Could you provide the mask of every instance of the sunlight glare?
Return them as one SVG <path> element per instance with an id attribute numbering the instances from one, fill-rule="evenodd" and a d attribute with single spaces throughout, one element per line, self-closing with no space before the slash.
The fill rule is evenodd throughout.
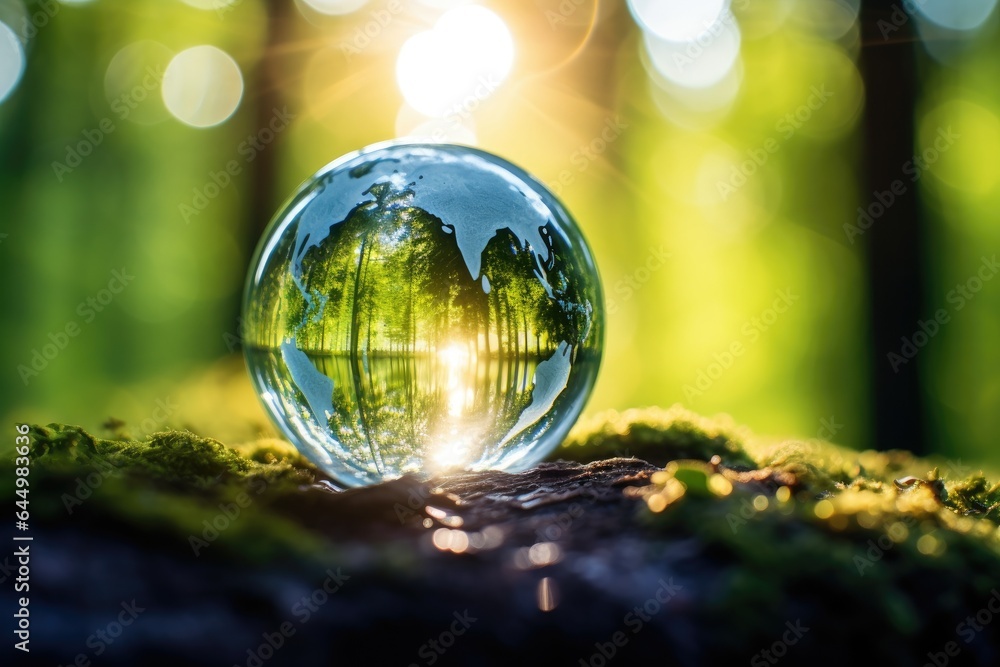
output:
<path id="1" fill-rule="evenodd" d="M 471 115 L 465 118 L 456 117 L 442 118 L 429 118 L 413 109 L 407 104 L 403 104 L 398 112 L 395 125 L 396 137 L 426 143 L 447 143 L 473 146 L 477 145 L 477 139 L 474 120 Z"/>
<path id="2" fill-rule="evenodd" d="M 456 343 L 452 343 L 438 352 L 438 355 L 444 364 L 450 368 L 453 368 L 462 365 L 468 358 L 468 350 L 463 346 Z"/>
<path id="3" fill-rule="evenodd" d="M 432 29 L 414 35 L 403 44 L 396 63 L 396 77 L 399 88 L 406 102 L 417 111 L 430 117 L 442 117 L 455 114 L 463 116 L 470 114 L 497 89 L 510 72 L 514 58 L 514 45 L 510 31 L 502 19 L 491 11 L 479 6 L 463 6 L 445 12 Z"/>
<path id="4" fill-rule="evenodd" d="M 441 471 L 463 467 L 470 459 L 471 451 L 467 440 L 454 433 L 447 437 L 441 437 L 429 462 L 431 470 Z"/>
<path id="5" fill-rule="evenodd" d="M 448 10 L 465 5 L 472 4 L 475 0 L 418 0 L 419 3 L 427 7 L 438 10 Z"/>

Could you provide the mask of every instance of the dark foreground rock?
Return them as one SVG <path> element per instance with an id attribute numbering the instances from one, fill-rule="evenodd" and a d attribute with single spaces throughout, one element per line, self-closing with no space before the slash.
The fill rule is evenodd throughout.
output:
<path id="1" fill-rule="evenodd" d="M 5 548 L 2 594 L 7 651 L 18 597 L 30 597 L 30 654 L 12 650 L 13 664 L 78 665 L 571 665 L 794 665 L 1000 665 L 1000 488 L 976 470 L 914 458 L 904 452 L 854 452 L 817 442 L 766 443 L 679 410 L 613 414 L 581 429 L 549 462 L 523 473 L 466 473 L 426 483 L 406 478 L 370 488 L 337 492 L 287 445 L 271 440 L 236 450 L 186 432 L 167 432 L 139 441 L 98 439 L 77 428 L 54 425 L 32 429 L 30 593 L 15 593 L 16 561 Z M 15 500 L 14 473 L 8 458 L 0 472 L 5 498 Z"/>

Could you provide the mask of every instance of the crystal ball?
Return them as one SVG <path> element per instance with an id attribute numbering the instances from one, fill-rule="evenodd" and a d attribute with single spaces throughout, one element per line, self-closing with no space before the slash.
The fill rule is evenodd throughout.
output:
<path id="1" fill-rule="evenodd" d="M 410 473 L 425 477 L 461 470 L 519 470 L 538 462 L 562 441 L 583 408 L 596 379 L 603 345 L 603 294 L 592 254 L 575 222 L 551 192 L 529 174 L 495 155 L 463 146 L 388 143 L 373 146 L 335 160 L 310 178 L 276 215 L 263 235 L 250 266 L 243 304 L 244 352 L 253 384 L 273 422 L 299 450 L 333 478 L 348 486 L 368 485 Z"/>

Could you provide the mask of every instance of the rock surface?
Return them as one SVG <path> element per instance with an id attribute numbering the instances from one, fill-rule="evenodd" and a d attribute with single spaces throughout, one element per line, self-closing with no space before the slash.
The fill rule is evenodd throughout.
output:
<path id="1" fill-rule="evenodd" d="M 340 493 L 286 443 L 267 441 L 235 449 L 183 431 L 165 432 L 140 441 L 99 439 L 78 428 L 53 425 L 31 430 L 31 654 L 15 653 L 15 664 L 79 665 L 390 665 L 629 664 L 696 665 L 843 664 L 922 665 L 946 657 L 949 664 L 1000 665 L 1000 625 L 990 626 L 1000 608 L 1000 488 L 976 470 L 915 458 L 904 452 L 856 452 L 817 442 L 761 442 L 733 427 L 672 408 L 607 415 L 579 428 L 550 462 L 521 473 L 464 473 L 426 483 L 410 478 Z M 14 473 L 8 459 L 0 471 L 5 497 L 14 498 Z M 16 599 L 6 567 L 2 598 L 7 619 Z"/>

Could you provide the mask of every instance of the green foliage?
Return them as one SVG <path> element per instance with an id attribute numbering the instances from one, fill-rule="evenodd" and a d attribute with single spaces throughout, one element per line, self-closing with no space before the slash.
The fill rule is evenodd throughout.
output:
<path id="1" fill-rule="evenodd" d="M 990 482 L 980 473 L 967 479 L 954 482 L 948 488 L 947 498 L 944 502 L 953 509 L 962 514 L 974 516 L 981 515 L 990 519 L 996 523 L 1000 523 L 1000 482 Z"/>

